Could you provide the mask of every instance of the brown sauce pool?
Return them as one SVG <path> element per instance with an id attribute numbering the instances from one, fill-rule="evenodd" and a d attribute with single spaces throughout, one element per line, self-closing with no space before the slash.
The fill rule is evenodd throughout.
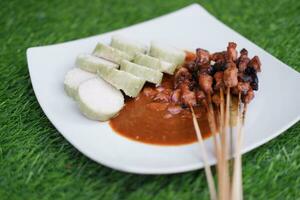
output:
<path id="1" fill-rule="evenodd" d="M 126 102 L 125 107 L 121 111 L 118 116 L 110 120 L 110 126 L 119 134 L 128 138 L 142 142 L 153 144 L 166 145 L 179 145 L 192 143 L 197 140 L 190 111 L 186 110 L 181 111 L 181 113 L 175 115 L 168 113 L 168 103 L 158 103 L 150 101 L 143 93 L 136 99 L 131 99 Z M 195 108 L 195 111 L 198 117 L 198 120 L 201 131 L 204 138 L 209 137 L 210 133 L 204 108 Z"/>
<path id="2" fill-rule="evenodd" d="M 115 132 L 130 139 L 150 144 L 165 145 L 180 145 L 192 143 L 197 140 L 192 120 L 192 116 L 189 109 L 183 109 L 178 113 L 171 112 L 173 108 L 178 108 L 179 106 L 172 103 L 155 102 L 142 91 L 137 98 L 126 98 L 125 105 L 116 118 L 111 119 L 109 123 Z M 210 136 L 210 132 L 206 115 L 205 107 L 194 107 L 194 108 L 201 131 L 203 137 L 206 138 Z M 162 83 L 162 87 L 172 87 L 173 81 L 172 77 L 168 76 L 165 76 Z M 148 85 L 144 87 L 147 87 L 155 89 L 155 86 L 151 85 Z"/>

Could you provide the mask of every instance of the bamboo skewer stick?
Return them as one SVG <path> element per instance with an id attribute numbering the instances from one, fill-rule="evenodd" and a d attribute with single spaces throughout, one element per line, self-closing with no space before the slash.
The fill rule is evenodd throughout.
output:
<path id="1" fill-rule="evenodd" d="M 224 127 L 224 93 L 222 88 L 220 88 L 220 124 L 221 140 L 221 144 L 224 145 L 226 141 L 226 137 Z"/>
<path id="2" fill-rule="evenodd" d="M 219 199 L 222 200 L 229 200 L 230 196 L 230 184 L 229 169 L 228 160 L 227 162 L 228 156 L 228 144 L 226 136 L 228 134 L 226 134 L 229 130 L 230 110 L 230 88 L 227 88 L 226 104 L 225 115 L 224 114 L 224 97 L 223 90 L 220 90 L 221 106 L 221 114 L 223 118 L 224 119 L 220 120 L 224 122 L 221 125 L 222 134 L 221 135 L 222 149 L 221 153 L 222 160 L 221 158 L 222 166 L 222 177 L 220 177 L 220 186 L 221 186 L 219 190 L 220 191 L 219 195 Z"/>
<path id="3" fill-rule="evenodd" d="M 240 200 L 240 180 L 241 182 L 240 177 L 240 159 L 239 152 L 240 148 L 239 148 L 241 140 L 241 128 L 242 130 L 241 121 L 241 104 L 240 106 L 241 93 L 239 93 L 238 100 L 237 120 L 237 139 L 235 145 L 235 152 L 236 154 L 234 160 L 233 176 L 232 183 L 231 199 L 234 200 Z"/>
<path id="4" fill-rule="evenodd" d="M 246 116 L 247 108 L 247 104 L 244 104 L 244 106 L 242 116 L 242 121 L 240 134 L 241 134 L 240 140 L 239 151 L 239 164 L 238 162 L 239 166 L 239 171 L 238 176 L 239 174 L 239 179 L 237 179 L 241 182 L 238 185 L 240 186 L 239 190 L 240 194 L 239 197 L 240 195 L 240 200 L 243 200 L 243 190 L 242 173 L 242 155 L 241 151 L 243 143 L 244 137 L 244 129 Z"/>
<path id="5" fill-rule="evenodd" d="M 221 148 L 221 156 L 220 154 L 221 159 L 220 160 L 222 167 L 220 175 L 218 178 L 218 184 L 220 193 L 219 195 L 224 192 L 222 188 L 224 188 L 224 173 L 223 166 L 224 168 L 223 162 L 224 164 L 222 153 L 223 153 L 224 143 L 224 133 L 223 129 L 224 121 L 224 102 L 223 91 L 221 87 L 220 90 L 220 94 L 219 92 L 220 98 L 220 104 L 219 121 L 219 128 Z M 220 196 L 219 199 L 222 199 Z"/>
<path id="6" fill-rule="evenodd" d="M 224 148 L 226 140 L 226 133 L 224 129 L 224 97 L 223 90 L 224 89 L 220 88 L 220 117 L 219 127 L 221 143 L 221 156 L 220 162 L 222 166 L 220 175 L 218 178 L 219 191 L 220 191 L 219 195 L 219 199 L 225 199 L 226 189 L 226 178 L 225 180 L 226 173 L 224 169 Z"/>
<path id="7" fill-rule="evenodd" d="M 243 112 L 241 112 L 240 99 L 241 101 L 241 95 L 239 92 L 238 111 L 237 126 L 238 130 L 237 135 L 237 139 L 235 147 L 235 154 L 236 152 L 234 163 L 233 179 L 232 190 L 232 200 L 242 200 L 243 198 L 242 179 L 242 157 L 241 150 L 243 142 L 244 136 L 243 132 L 245 121 L 245 117 L 247 109 L 247 104 L 244 104 Z"/>
<path id="8" fill-rule="evenodd" d="M 216 189 L 213 178 L 212 174 L 211 169 L 208 163 L 207 154 L 204 146 L 203 139 L 201 133 L 196 116 L 195 115 L 194 111 L 192 106 L 190 106 L 191 112 L 192 110 L 193 123 L 196 133 L 200 147 L 204 164 L 205 171 L 210 193 L 211 200 L 217 200 L 217 194 Z"/>
<path id="9" fill-rule="evenodd" d="M 217 157 L 218 162 L 220 158 L 220 145 L 217 139 L 217 130 L 215 118 L 214 112 L 211 99 L 211 95 L 209 93 L 208 98 L 208 109 L 207 107 L 208 120 L 209 126 L 211 130 L 213 137 L 215 148 L 215 150 Z"/>
<path id="10" fill-rule="evenodd" d="M 220 188 L 222 188 L 221 181 L 220 183 L 219 177 L 223 177 L 222 171 L 223 167 L 222 164 L 223 164 L 221 160 L 222 160 L 220 143 L 219 142 L 217 139 L 217 131 L 215 117 L 210 94 L 208 94 L 207 97 L 208 103 L 207 112 L 207 116 L 209 125 L 213 138 L 214 145 L 216 157 L 217 159 L 217 169 L 218 185 L 219 191 L 220 193 Z"/>

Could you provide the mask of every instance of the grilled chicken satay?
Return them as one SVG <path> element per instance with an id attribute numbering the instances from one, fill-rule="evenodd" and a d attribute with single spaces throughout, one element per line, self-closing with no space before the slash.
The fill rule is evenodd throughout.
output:
<path id="1" fill-rule="evenodd" d="M 192 77 L 192 75 L 187 68 L 183 67 L 181 67 L 181 69 L 180 67 L 176 73 L 175 72 L 174 81 L 174 87 L 175 89 L 179 87 L 181 84 L 182 83 L 188 80 L 189 81 L 191 81 Z"/>
<path id="2" fill-rule="evenodd" d="M 184 104 L 185 107 L 191 106 L 195 106 L 197 103 L 195 91 L 193 91 L 194 83 L 192 77 L 192 75 L 186 67 L 182 67 L 175 73 L 174 82 L 174 86 L 175 90 L 173 92 L 171 96 L 171 101 L 175 103 L 180 103 Z"/>
<path id="3" fill-rule="evenodd" d="M 197 90 L 196 93 L 196 98 L 198 102 L 200 102 L 204 99 L 206 98 L 205 93 L 201 90 Z"/>
<path id="4" fill-rule="evenodd" d="M 206 73 L 202 73 L 199 75 L 198 82 L 201 90 L 205 92 L 206 94 L 211 95 L 213 92 L 212 86 L 213 84 L 213 77 Z"/>
<path id="5" fill-rule="evenodd" d="M 238 68 L 239 72 L 244 72 L 246 69 L 250 60 L 248 57 L 248 51 L 246 49 L 242 49 L 240 52 L 240 56 L 238 60 Z"/>
<path id="6" fill-rule="evenodd" d="M 191 93 L 187 83 L 181 86 L 181 92 L 185 91 L 188 98 L 194 102 L 194 94 L 197 103 L 202 102 L 200 103 L 208 108 L 208 111 L 212 110 L 212 102 L 219 108 L 223 107 L 223 115 L 224 113 L 224 102 L 223 91 L 227 92 L 226 108 L 229 112 L 230 95 L 235 95 L 241 97 L 240 101 L 244 104 L 244 114 L 246 111 L 246 107 L 254 97 L 254 90 L 258 90 L 258 80 L 257 73 L 261 71 L 261 63 L 258 57 L 254 56 L 251 60 L 248 56 L 248 51 L 245 49 L 241 49 L 239 58 L 236 48 L 238 46 L 233 42 L 229 42 L 228 45 L 227 50 L 222 52 L 217 52 L 210 55 L 208 51 L 201 49 L 196 49 L 196 57 L 193 62 L 190 62 L 187 66 L 188 71 L 193 75 L 189 81 L 197 79 L 196 87 L 193 87 L 193 96 Z M 227 111 L 226 113 L 225 119 L 229 119 Z M 224 190 L 222 194 L 229 195 Z M 222 109 L 220 109 L 220 110 L 222 114 Z M 224 178 L 225 176 L 225 170 L 224 172 Z M 223 181 L 225 181 L 225 177 Z"/>
<path id="7" fill-rule="evenodd" d="M 207 50 L 199 48 L 197 50 L 196 48 L 197 63 L 201 65 L 210 63 L 210 54 Z"/>
<path id="8" fill-rule="evenodd" d="M 187 82 L 185 82 L 181 84 L 180 87 L 182 93 L 181 98 L 181 102 L 186 105 L 193 106 L 195 106 L 197 103 L 196 99 L 196 95 L 194 91 L 190 90 L 189 83 Z"/>
<path id="9" fill-rule="evenodd" d="M 260 60 L 258 56 L 254 56 L 250 61 L 248 66 L 254 68 L 255 71 L 257 72 L 261 72 L 261 64 Z"/>
<path id="10" fill-rule="evenodd" d="M 230 61 L 226 65 L 226 70 L 224 71 L 223 80 L 226 87 L 231 88 L 237 86 L 238 82 L 238 70 L 235 63 Z"/>
<path id="11" fill-rule="evenodd" d="M 227 62 L 233 61 L 234 63 L 237 59 L 237 54 L 236 47 L 237 47 L 236 43 L 232 42 L 230 42 L 228 43 L 227 52 Z"/>
<path id="12" fill-rule="evenodd" d="M 231 94 L 238 96 L 240 93 L 242 98 L 242 102 L 249 103 L 254 97 L 254 90 L 258 90 L 258 83 L 257 72 L 261 71 L 261 64 L 259 58 L 255 55 L 251 60 L 248 56 L 248 51 L 245 49 L 241 49 L 239 58 L 237 55 L 236 44 L 230 41 L 226 51 L 218 52 L 211 54 L 206 50 L 200 48 L 196 50 L 195 58 L 191 59 L 182 67 L 178 69 L 174 76 L 173 90 L 160 91 L 158 87 L 158 94 L 155 94 L 153 99 L 164 102 L 170 102 L 179 105 L 185 105 L 185 106 L 201 104 L 210 95 L 209 99 L 216 105 L 219 106 L 220 102 L 220 96 L 219 94 L 221 89 L 226 92 L 225 88 L 231 88 Z"/>
<path id="13" fill-rule="evenodd" d="M 215 73 L 214 76 L 215 83 L 214 88 L 215 91 L 220 91 L 218 90 L 223 89 L 225 88 L 225 84 L 223 79 L 224 73 L 223 71 L 219 71 Z"/>

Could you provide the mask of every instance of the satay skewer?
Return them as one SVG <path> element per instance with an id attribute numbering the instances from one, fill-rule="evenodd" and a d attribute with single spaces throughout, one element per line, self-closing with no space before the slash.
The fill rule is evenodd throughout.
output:
<path id="1" fill-rule="evenodd" d="M 190 108 L 192 112 L 193 122 L 193 123 L 196 133 L 199 145 L 201 150 L 203 161 L 207 180 L 210 193 L 210 199 L 213 200 L 217 200 L 217 193 L 211 170 L 210 165 L 209 167 L 208 160 L 206 150 L 204 146 L 203 138 L 202 137 L 198 122 L 196 117 L 192 106 L 190 104 Z"/>
<path id="2" fill-rule="evenodd" d="M 247 105 L 254 96 L 253 90 L 258 90 L 258 80 L 255 72 L 260 72 L 260 62 L 257 56 L 250 60 L 248 57 L 248 52 L 244 49 L 241 50 L 241 54 L 239 58 L 237 57 L 236 44 L 233 42 L 228 42 L 227 52 L 217 52 L 210 56 L 208 51 L 201 49 L 196 50 L 197 56 L 196 65 L 191 65 L 192 69 L 200 63 L 200 67 L 198 79 L 200 88 L 206 93 L 208 102 L 207 109 L 209 125 L 214 137 L 217 130 L 216 131 L 215 115 L 211 101 L 212 89 L 213 84 L 215 92 L 220 89 L 219 94 L 220 96 L 218 104 L 218 97 L 213 96 L 213 101 L 220 110 L 217 110 L 218 126 L 220 141 L 220 151 L 216 150 L 217 158 L 218 162 L 217 165 L 219 193 L 218 196 L 220 200 L 228 200 L 235 199 L 239 200 L 243 199 L 242 189 L 241 160 L 241 146 L 243 139 L 243 130 Z M 241 114 L 241 108 L 238 109 L 238 136 L 236 140 L 236 148 L 237 152 L 234 165 L 228 160 L 231 154 L 233 154 L 233 137 L 230 111 L 231 101 L 231 92 L 235 95 L 239 90 L 239 105 L 241 101 L 241 94 L 243 94 L 244 110 L 242 117 Z M 219 144 L 216 137 L 214 138 L 215 149 L 218 149 Z M 226 106 L 224 105 L 225 100 L 223 90 L 226 89 Z M 212 69 L 209 65 L 210 60 L 214 61 Z M 235 167 L 233 173 L 230 173 L 231 166 Z M 214 84 L 210 75 L 214 74 Z M 228 141 L 227 136 L 230 137 Z M 231 179 L 233 175 L 235 178 Z"/>
<path id="3" fill-rule="evenodd" d="M 217 163 L 216 165 L 217 169 L 217 176 L 219 177 L 223 177 L 222 172 L 222 168 L 223 168 L 221 160 L 221 152 L 220 141 L 219 143 L 217 132 L 218 132 L 215 117 L 214 111 L 212 103 L 212 99 L 211 94 L 213 90 L 212 88 L 213 82 L 213 77 L 211 77 L 207 72 L 203 72 L 199 75 L 198 80 L 200 88 L 204 91 L 206 100 L 205 107 L 206 105 L 208 123 L 213 139 L 214 147 Z M 221 183 L 218 178 L 218 187 L 221 188 L 219 184 Z"/>

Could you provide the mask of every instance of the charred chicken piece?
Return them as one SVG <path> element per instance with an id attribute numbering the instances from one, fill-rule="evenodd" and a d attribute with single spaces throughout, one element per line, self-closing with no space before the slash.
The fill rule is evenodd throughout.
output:
<path id="1" fill-rule="evenodd" d="M 253 73 L 251 76 L 252 80 L 250 84 L 252 88 L 252 89 L 257 91 L 258 89 L 258 78 L 256 73 Z"/>
<path id="2" fill-rule="evenodd" d="M 255 68 L 253 69 L 257 72 L 261 72 L 261 64 L 260 60 L 258 56 L 254 56 L 250 61 L 248 65 L 248 67 L 250 67 Z"/>
<path id="3" fill-rule="evenodd" d="M 198 67 L 195 62 L 189 62 L 185 64 L 184 67 L 187 68 L 190 73 L 192 73 L 198 70 Z"/>
<path id="4" fill-rule="evenodd" d="M 246 104 L 250 103 L 250 102 L 254 97 L 254 90 L 253 92 L 252 88 L 250 88 L 245 95 L 242 95 L 242 102 Z"/>
<path id="5" fill-rule="evenodd" d="M 238 76 L 237 78 L 238 72 L 238 70 L 235 64 L 236 63 L 230 62 L 228 63 L 227 64 L 227 68 L 224 72 L 223 81 L 224 79 L 225 86 L 231 88 L 237 86 L 238 82 Z"/>
<path id="6" fill-rule="evenodd" d="M 239 82 L 237 86 L 239 92 L 241 92 L 241 94 L 246 94 L 248 91 L 249 90 L 251 89 L 249 82 Z"/>
<path id="7" fill-rule="evenodd" d="M 240 56 L 238 60 L 238 68 L 239 72 L 244 72 L 246 69 L 249 63 L 250 59 L 248 57 L 248 51 L 246 49 L 242 49 L 240 52 L 241 55 Z"/>
<path id="8" fill-rule="evenodd" d="M 208 63 L 204 64 L 199 66 L 199 72 L 200 74 L 204 73 L 211 74 L 213 70 L 212 68 L 214 68 Z"/>
<path id="9" fill-rule="evenodd" d="M 232 42 L 230 42 L 228 43 L 227 52 L 227 62 L 233 61 L 234 63 L 237 59 L 237 54 L 236 47 L 237 47 L 236 43 Z"/>
<path id="10" fill-rule="evenodd" d="M 201 65 L 205 64 L 210 63 L 210 55 L 208 51 L 200 48 L 199 48 L 197 49 L 196 50 L 196 56 L 197 54 L 199 64 Z"/>
<path id="11" fill-rule="evenodd" d="M 207 94 L 211 94 L 213 92 L 212 88 L 213 82 L 213 78 L 209 74 L 203 73 L 199 75 L 198 82 L 201 90 L 202 90 Z"/>
<path id="12" fill-rule="evenodd" d="M 240 52 L 240 57 L 245 56 L 249 57 L 248 56 L 248 52 L 244 47 Z"/>
<path id="13" fill-rule="evenodd" d="M 256 71 L 253 67 L 249 67 L 249 65 L 245 71 L 245 75 L 243 76 L 247 76 L 251 77 L 251 81 L 249 81 L 251 86 L 253 90 L 258 90 L 258 79 Z"/>
<path id="14" fill-rule="evenodd" d="M 238 85 L 232 88 L 232 94 L 237 95 L 240 93 L 243 95 L 246 95 L 249 89 L 250 91 L 251 87 L 249 82 L 248 82 L 238 82 Z"/>
<path id="15" fill-rule="evenodd" d="M 238 81 L 241 82 L 252 82 L 252 77 L 251 76 L 247 74 L 242 72 L 238 72 Z"/>
<path id="16" fill-rule="evenodd" d="M 196 99 L 196 97 L 195 92 L 190 90 L 188 84 L 186 83 L 184 83 L 180 85 L 181 93 L 182 94 L 181 97 L 181 102 L 187 106 L 188 108 L 189 104 L 191 106 L 195 106 L 197 104 Z"/>
<path id="17" fill-rule="evenodd" d="M 196 98 L 197 102 L 201 104 L 202 100 L 204 100 L 206 98 L 205 93 L 201 90 L 197 90 L 196 93 Z"/>
<path id="18" fill-rule="evenodd" d="M 226 61 L 226 51 L 221 51 L 223 52 L 217 52 L 212 54 L 210 58 L 215 62 L 223 63 L 223 65 Z"/>
<path id="19" fill-rule="evenodd" d="M 220 90 L 218 89 L 223 88 L 224 90 L 225 85 L 223 79 L 224 73 L 221 71 L 219 71 L 214 74 L 215 83 L 214 90 Z"/>
<path id="20" fill-rule="evenodd" d="M 180 67 L 182 68 L 179 68 L 175 74 L 174 81 L 174 87 L 176 88 L 183 82 L 187 80 L 188 80 L 192 79 L 192 75 L 188 70 L 188 69 L 184 67 Z"/>
<path id="21" fill-rule="evenodd" d="M 221 102 L 221 100 L 219 94 L 215 93 L 212 97 L 212 101 L 215 105 L 219 106 Z"/>
<path id="22" fill-rule="evenodd" d="M 226 63 L 220 62 L 219 61 L 213 64 L 214 70 L 216 72 L 220 71 L 224 71 L 226 68 Z"/>
<path id="23" fill-rule="evenodd" d="M 237 86 L 234 87 L 230 89 L 232 90 L 230 91 L 232 95 L 238 96 L 239 95 L 239 91 Z"/>

